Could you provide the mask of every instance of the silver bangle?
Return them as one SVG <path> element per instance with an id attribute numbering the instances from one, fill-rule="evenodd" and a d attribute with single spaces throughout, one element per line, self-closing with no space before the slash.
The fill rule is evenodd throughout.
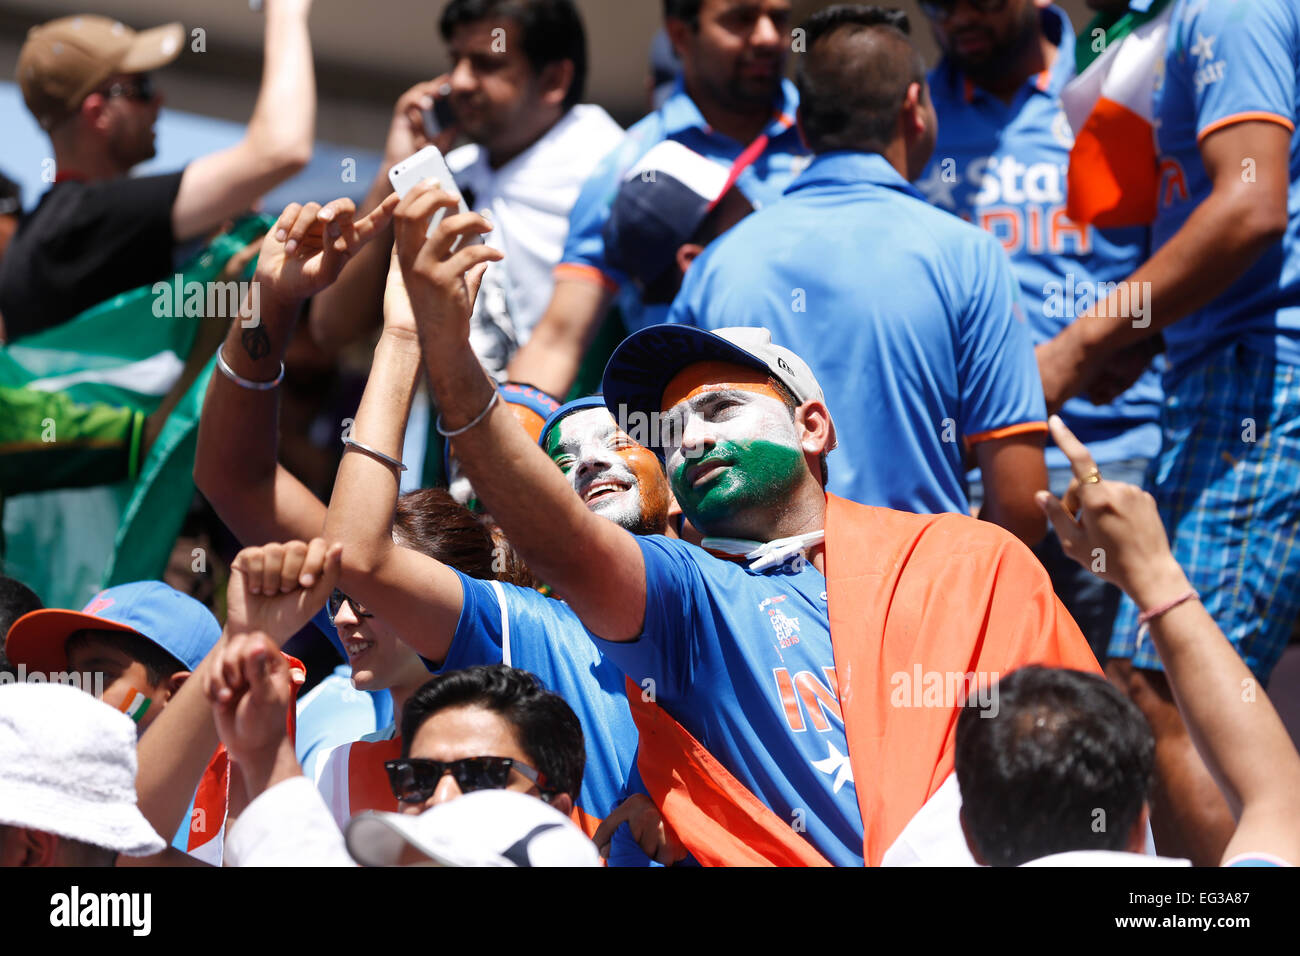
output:
<path id="1" fill-rule="evenodd" d="M 224 344 L 217 350 L 216 357 L 217 367 L 226 377 L 239 386 L 246 389 L 257 391 L 267 391 L 275 388 L 282 383 L 285 373 L 285 363 L 281 361 L 279 374 L 271 381 L 256 381 L 245 378 L 237 374 L 224 358 L 223 352 Z"/>
<path id="2" fill-rule="evenodd" d="M 358 450 L 377 460 L 396 468 L 401 472 L 408 471 L 407 467 L 399 460 L 391 457 L 350 437 L 346 437 L 342 439 L 344 445 Z"/>
<path id="3" fill-rule="evenodd" d="M 461 435 L 480 423 L 490 412 L 499 400 L 500 394 L 498 390 L 494 389 L 492 398 L 482 412 L 466 425 L 458 429 L 450 431 L 444 430 L 441 412 L 437 417 L 435 423 L 436 430 L 444 437 L 449 438 Z"/>

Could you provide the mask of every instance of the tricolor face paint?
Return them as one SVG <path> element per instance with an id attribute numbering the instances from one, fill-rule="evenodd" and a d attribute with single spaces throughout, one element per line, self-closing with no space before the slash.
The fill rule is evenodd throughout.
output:
<path id="1" fill-rule="evenodd" d="M 161 710 L 152 704 L 161 697 L 162 687 L 154 685 L 144 664 L 129 655 L 118 643 L 117 635 L 111 632 L 91 631 L 70 642 L 68 648 L 68 663 L 70 669 L 86 675 L 102 675 L 102 680 L 97 686 L 103 689 L 97 696 L 106 703 L 131 717 L 136 723 L 139 732 L 143 732 Z M 89 681 L 82 684 L 89 687 Z"/>
<path id="2" fill-rule="evenodd" d="M 665 446 L 665 460 L 673 492 L 687 517 L 704 533 L 712 533 L 746 510 L 774 505 L 789 496 L 806 471 L 804 452 L 786 402 L 762 373 L 736 365 L 710 362 L 690 366 L 670 382 L 663 395 L 671 442 Z"/>
<path id="3" fill-rule="evenodd" d="M 655 454 L 635 442 L 619 429 L 613 417 L 606 409 L 597 407 L 580 410 L 561 419 L 548 433 L 546 452 L 568 477 L 573 488 L 590 510 L 637 534 L 660 534 L 666 527 L 669 494 L 666 480 Z"/>

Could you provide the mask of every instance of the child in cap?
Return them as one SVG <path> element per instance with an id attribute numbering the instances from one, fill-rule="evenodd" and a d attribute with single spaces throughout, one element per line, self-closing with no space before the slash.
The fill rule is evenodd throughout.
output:
<path id="1" fill-rule="evenodd" d="M 14 666 L 25 665 L 28 676 L 39 673 L 52 682 L 71 683 L 67 675 L 81 675 L 81 686 L 135 720 L 138 733 L 143 733 L 193 670 L 219 639 L 222 628 L 206 606 L 159 581 L 122 584 L 98 593 L 81 612 L 54 608 L 29 612 L 13 624 L 4 649 Z"/>
<path id="2" fill-rule="evenodd" d="M 221 626 L 206 606 L 159 581 L 121 584 L 98 593 L 81 612 L 62 609 L 44 609 L 28 613 L 12 624 L 4 648 L 14 667 L 25 667 L 28 682 L 34 679 L 58 683 L 75 683 L 134 720 L 138 734 L 144 733 L 221 636 Z M 221 861 L 229 782 L 229 760 L 221 748 L 208 765 L 187 816 L 171 845 L 199 859 L 218 865 Z"/>

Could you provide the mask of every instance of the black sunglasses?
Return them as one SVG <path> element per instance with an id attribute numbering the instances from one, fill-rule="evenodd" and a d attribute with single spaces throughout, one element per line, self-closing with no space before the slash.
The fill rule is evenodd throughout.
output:
<path id="1" fill-rule="evenodd" d="M 372 612 L 367 612 L 361 604 L 336 588 L 332 592 L 327 603 L 327 615 L 331 625 L 335 625 L 335 620 L 345 601 L 349 603 L 358 619 L 370 618 L 374 616 Z"/>
<path id="2" fill-rule="evenodd" d="M 422 804 L 432 796 L 445 773 L 451 773 L 463 794 L 479 790 L 504 789 L 508 784 L 511 769 L 517 771 L 546 793 L 547 787 L 545 775 L 524 763 L 510 758 L 494 756 L 475 756 L 452 761 L 412 758 L 386 761 L 385 766 L 393 794 L 400 803 Z"/>
<path id="3" fill-rule="evenodd" d="M 149 74 L 140 74 L 129 80 L 114 82 L 100 91 L 106 98 L 123 97 L 134 101 L 147 103 L 152 101 L 156 94 L 152 78 Z"/>
<path id="4" fill-rule="evenodd" d="M 924 14 L 931 19 L 938 19 L 950 16 L 960 0 L 920 0 L 919 4 Z M 1007 4 L 1007 0 L 966 0 L 977 12 L 984 13 L 1001 12 Z"/>

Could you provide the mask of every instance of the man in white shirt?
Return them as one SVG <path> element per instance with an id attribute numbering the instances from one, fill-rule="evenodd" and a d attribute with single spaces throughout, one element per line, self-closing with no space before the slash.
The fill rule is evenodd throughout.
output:
<path id="1" fill-rule="evenodd" d="M 381 168 L 361 209 L 373 209 L 389 194 L 388 169 L 430 143 L 445 151 L 462 135 L 470 143 L 448 153 L 448 164 L 471 209 L 487 209 L 497 227 L 485 240 L 505 253 L 505 262 L 493 264 L 483 288 L 490 314 L 475 318 L 485 333 L 475 346 L 492 372 L 500 369 L 516 347 L 526 341 L 551 296 L 553 267 L 558 262 L 567 233 L 569 213 L 581 187 L 597 163 L 621 141 L 624 132 L 600 106 L 581 104 L 586 74 L 586 43 L 581 19 L 572 0 L 451 0 L 443 10 L 439 26 L 452 62 L 451 72 L 413 87 L 397 101 Z M 349 264 L 335 285 L 314 300 L 311 316 L 312 336 L 325 348 L 338 348 L 379 325 L 391 230 L 384 241 L 372 243 Z M 432 129 L 426 118 L 449 115 L 451 124 Z"/>

